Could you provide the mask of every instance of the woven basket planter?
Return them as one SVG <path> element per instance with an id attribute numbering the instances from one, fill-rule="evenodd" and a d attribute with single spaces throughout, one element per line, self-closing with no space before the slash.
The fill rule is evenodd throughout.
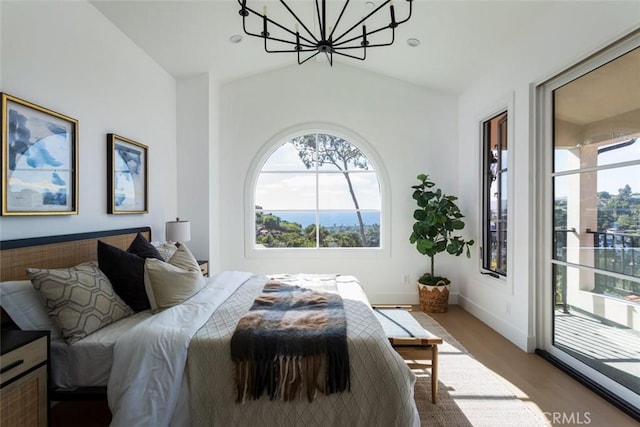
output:
<path id="1" fill-rule="evenodd" d="M 418 282 L 419 292 L 419 300 L 421 309 L 426 312 L 439 313 L 447 312 L 448 308 L 449 290 L 450 285 L 435 286 L 425 285 Z"/>

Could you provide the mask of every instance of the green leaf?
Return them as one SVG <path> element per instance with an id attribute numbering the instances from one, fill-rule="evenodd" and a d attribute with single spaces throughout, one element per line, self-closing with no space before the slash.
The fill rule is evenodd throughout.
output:
<path id="1" fill-rule="evenodd" d="M 420 242 L 423 246 L 424 245 L 425 248 L 430 249 L 434 246 L 433 241 L 424 239 Z"/>
<path id="2" fill-rule="evenodd" d="M 463 229 L 465 225 L 463 221 L 459 220 L 452 221 L 453 229 L 459 230 Z"/>
<path id="3" fill-rule="evenodd" d="M 432 248 L 433 244 L 432 242 L 428 240 L 421 239 L 417 241 L 416 246 L 418 251 L 422 254 L 426 254 L 428 250 Z"/>
<path id="4" fill-rule="evenodd" d="M 427 216 L 427 212 L 426 212 L 423 210 L 415 210 L 413 215 L 414 219 L 418 220 L 419 221 L 424 221 Z"/>

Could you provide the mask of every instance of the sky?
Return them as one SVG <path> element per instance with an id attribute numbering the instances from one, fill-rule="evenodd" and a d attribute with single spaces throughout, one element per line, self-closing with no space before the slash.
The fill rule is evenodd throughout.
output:
<path id="1" fill-rule="evenodd" d="M 307 170 L 298 156 L 297 151 L 292 144 L 285 144 L 275 151 L 263 166 L 263 171 L 258 178 L 255 193 L 255 203 L 267 210 L 314 209 L 316 204 L 316 175 L 313 170 Z M 319 192 L 318 201 L 320 209 L 354 209 L 354 204 L 349 191 L 347 181 L 342 173 L 330 173 L 339 171 L 334 165 L 325 165 L 319 168 L 318 181 Z M 361 209 L 381 209 L 381 199 L 379 182 L 371 164 L 368 170 L 354 169 L 349 175 Z M 287 172 L 273 172 L 283 170 Z"/>
<path id="2" fill-rule="evenodd" d="M 607 191 L 612 194 L 618 194 L 618 190 L 628 184 L 634 193 L 640 193 L 640 136 L 634 144 L 620 149 L 604 152 L 598 155 L 598 166 L 610 165 L 623 162 L 634 161 L 638 161 L 639 164 L 617 169 L 608 169 L 597 171 L 597 192 Z M 555 170 L 560 172 L 569 170 L 573 168 L 568 165 L 569 151 L 565 149 L 560 150 L 555 150 Z M 568 193 L 569 176 L 557 177 L 555 187 L 556 197 L 566 197 Z"/>

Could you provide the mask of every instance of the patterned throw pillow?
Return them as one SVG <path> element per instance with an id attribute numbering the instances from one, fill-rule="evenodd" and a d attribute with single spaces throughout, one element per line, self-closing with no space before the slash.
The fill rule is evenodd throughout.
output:
<path id="1" fill-rule="evenodd" d="M 205 286 L 205 281 L 196 259 L 185 245 L 181 244 L 172 257 L 166 263 L 149 257 L 145 261 L 145 287 L 153 311 L 157 312 L 178 304 L 191 297 Z"/>
<path id="2" fill-rule="evenodd" d="M 62 269 L 39 269 L 31 268 L 27 269 L 27 273 L 33 285 L 45 299 L 49 314 L 61 329 L 62 336 L 71 344 L 99 329 L 134 313 L 115 293 L 109 280 L 94 262 L 87 262 L 70 268 Z"/>

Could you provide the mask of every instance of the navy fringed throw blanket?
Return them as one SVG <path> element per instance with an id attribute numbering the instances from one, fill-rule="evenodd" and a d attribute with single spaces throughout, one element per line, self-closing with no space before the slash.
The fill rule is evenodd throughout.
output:
<path id="1" fill-rule="evenodd" d="M 350 371 L 346 332 L 346 321 L 342 298 L 337 294 L 321 292 L 272 281 L 267 283 L 248 313 L 241 318 L 231 339 L 231 355 L 234 363 L 238 402 L 243 402 L 246 398 L 259 399 L 265 391 L 270 398 L 291 401 L 304 394 L 311 403 L 318 391 L 328 394 L 350 390 Z"/>

